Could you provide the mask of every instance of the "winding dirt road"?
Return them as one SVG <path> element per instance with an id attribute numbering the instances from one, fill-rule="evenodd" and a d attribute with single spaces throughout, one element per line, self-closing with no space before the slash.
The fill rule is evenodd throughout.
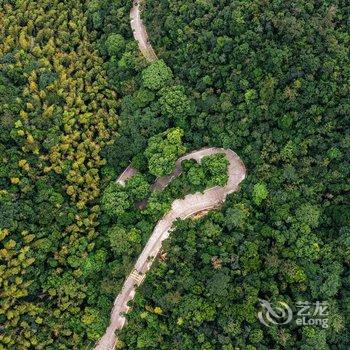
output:
<path id="1" fill-rule="evenodd" d="M 116 342 L 116 337 L 115 332 L 123 327 L 126 321 L 124 315 L 129 309 L 128 302 L 134 298 L 136 292 L 136 288 L 142 283 L 154 260 L 161 248 L 163 241 L 169 237 L 174 221 L 181 219 L 185 219 L 199 212 L 212 209 L 225 201 L 227 195 L 238 190 L 239 184 L 244 180 L 246 173 L 245 166 L 236 153 L 231 150 L 219 148 L 207 148 L 186 155 L 178 159 L 174 172 L 168 176 L 158 178 L 152 188 L 153 190 L 162 189 L 168 185 L 173 178 L 180 175 L 182 170 L 181 166 L 181 162 L 186 159 L 193 159 L 200 163 L 203 157 L 219 153 L 224 153 L 229 161 L 228 170 L 229 179 L 225 187 L 214 187 L 206 190 L 202 193 L 189 194 L 183 199 L 178 199 L 173 202 L 171 209 L 156 225 L 151 236 L 135 264 L 133 271 L 126 279 L 121 291 L 116 297 L 111 315 L 111 321 L 105 333 L 96 346 L 94 350 L 113 350 Z M 140 4 L 142 0 L 135 0 L 130 15 L 130 21 L 135 40 L 137 41 L 141 52 L 147 60 L 151 62 L 157 60 L 157 56 L 148 40 L 148 35 L 145 27 L 141 19 L 140 8 Z M 138 171 L 129 165 L 116 181 L 122 185 L 125 185 L 125 181 L 134 175 Z"/>
<path id="2" fill-rule="evenodd" d="M 205 210 L 212 209 L 225 201 L 227 195 L 238 190 L 238 187 L 245 177 L 246 171 L 244 164 L 234 151 L 220 148 L 205 148 L 205 149 L 193 152 L 178 159 L 175 170 L 170 176 L 159 178 L 155 183 L 154 188 L 161 189 L 167 186 L 172 179 L 181 174 L 181 162 L 186 159 L 193 159 L 200 163 L 203 157 L 219 153 L 224 153 L 229 161 L 228 170 L 229 179 L 225 187 L 214 187 L 206 190 L 202 193 L 189 194 L 183 199 L 178 199 L 173 202 L 171 209 L 156 225 L 151 236 L 135 264 L 134 269 L 125 281 L 121 291 L 115 300 L 114 306 L 111 315 L 111 322 L 104 335 L 94 350 L 113 350 L 115 345 L 116 340 L 115 331 L 122 328 L 126 321 L 123 313 L 129 311 L 128 302 L 134 298 L 136 289 L 143 281 L 146 274 L 160 250 L 163 241 L 169 237 L 174 221 L 181 219 L 185 219 L 197 213 Z M 118 179 L 117 182 L 124 184 L 126 180 L 135 174 L 136 170 L 129 166 Z"/>

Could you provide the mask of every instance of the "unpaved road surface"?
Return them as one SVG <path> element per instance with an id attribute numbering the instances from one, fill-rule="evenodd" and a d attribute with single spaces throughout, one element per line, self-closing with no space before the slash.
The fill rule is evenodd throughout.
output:
<path id="1" fill-rule="evenodd" d="M 141 18 L 141 6 L 142 0 L 134 0 L 132 9 L 130 13 L 130 22 L 133 33 L 135 39 L 138 43 L 140 51 L 147 60 L 151 62 L 157 60 L 157 56 L 152 46 L 149 41 L 147 31 L 145 27 Z"/>
<path id="2" fill-rule="evenodd" d="M 123 314 L 129 310 L 128 302 L 134 298 L 136 289 L 143 281 L 145 275 L 150 268 L 154 260 L 161 248 L 163 241 L 169 237 L 174 221 L 187 218 L 201 211 L 211 209 L 224 202 L 227 195 L 238 190 L 238 186 L 244 179 L 246 175 L 246 170 L 244 164 L 234 151 L 220 148 L 207 148 L 193 152 L 182 157 L 177 161 L 175 170 L 170 176 L 159 178 L 155 183 L 154 188 L 160 189 L 165 187 L 172 179 L 181 173 L 181 162 L 186 159 L 193 159 L 200 163 L 203 157 L 219 153 L 224 153 L 229 161 L 228 170 L 229 179 L 225 187 L 214 187 L 206 190 L 202 193 L 189 194 L 183 199 L 178 199 L 173 202 L 171 209 L 156 225 L 151 236 L 135 264 L 134 269 L 125 281 L 121 291 L 115 299 L 114 306 L 111 315 L 111 322 L 104 335 L 95 348 L 95 350 L 113 350 L 116 340 L 115 331 L 122 328 L 126 321 Z M 128 167 L 126 171 L 119 177 L 117 181 L 122 184 L 136 172 L 132 167 Z"/>
<path id="3" fill-rule="evenodd" d="M 118 183 L 122 185 L 125 185 L 125 181 L 130 178 L 137 173 L 137 170 L 130 165 L 129 165 L 119 177 L 118 176 L 117 183 Z"/>

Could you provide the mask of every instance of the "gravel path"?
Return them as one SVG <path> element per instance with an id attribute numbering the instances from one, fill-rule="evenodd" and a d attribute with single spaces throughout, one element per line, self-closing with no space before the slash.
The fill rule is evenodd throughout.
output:
<path id="1" fill-rule="evenodd" d="M 129 310 L 128 302 L 134 298 L 136 289 L 143 281 L 146 274 L 160 250 L 163 241 L 169 237 L 174 221 L 187 218 L 201 211 L 211 209 L 224 202 L 227 195 L 238 190 L 238 186 L 245 179 L 246 171 L 244 164 L 234 151 L 220 148 L 207 148 L 193 152 L 179 159 L 176 164 L 176 169 L 170 176 L 159 178 L 153 187 L 159 189 L 165 187 L 173 178 L 181 173 L 181 162 L 186 159 L 193 159 L 200 163 L 203 157 L 219 153 L 224 153 L 229 161 L 228 170 L 229 179 L 225 187 L 214 187 L 206 190 L 202 193 L 189 194 L 183 199 L 178 199 L 173 202 L 171 209 L 156 225 L 151 236 L 135 264 L 134 269 L 125 281 L 121 291 L 116 298 L 111 315 L 111 322 L 104 335 L 94 350 L 113 350 L 116 340 L 115 331 L 122 328 L 126 321 L 123 314 Z M 116 181 L 122 184 L 137 171 L 129 166 Z"/>

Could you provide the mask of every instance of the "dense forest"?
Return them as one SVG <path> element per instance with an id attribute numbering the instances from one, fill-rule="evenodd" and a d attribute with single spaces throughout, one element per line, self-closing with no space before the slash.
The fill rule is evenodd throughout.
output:
<path id="1" fill-rule="evenodd" d="M 151 186 L 157 177 L 171 173 L 179 156 L 205 146 L 230 148 L 239 154 L 249 171 L 238 193 L 231 194 L 223 206 L 203 217 L 179 221 L 132 303 L 127 325 L 118 334 L 117 349 L 268 350 L 272 349 L 345 350 L 350 349 L 350 201 L 349 196 L 350 160 L 350 7 L 346 0 L 269 1 L 259 0 L 146 0 L 142 14 L 159 61 L 149 63 L 142 57 L 130 27 L 129 14 L 133 2 L 121 0 L 53 1 L 43 0 L 0 1 L 0 350 L 46 349 L 92 349 L 108 324 L 113 301 L 157 222 L 169 209 L 173 200 L 216 185 L 223 186 L 227 180 L 227 160 L 221 155 L 207 157 L 200 165 L 193 161 L 183 161 L 183 173 L 162 191 L 152 191 Z M 329 328 L 292 324 L 267 326 L 258 321 L 259 299 L 287 302 L 292 308 L 297 301 L 326 301 L 329 306 Z M 129 163 L 139 170 L 123 187 L 114 181 Z"/>
<path id="2" fill-rule="evenodd" d="M 240 154 L 248 168 L 248 175 L 239 194 L 233 195 L 221 210 L 201 220 L 180 223 L 164 248 L 168 256 L 152 269 L 134 302 L 128 325 L 121 333 L 119 347 L 130 349 L 276 349 L 348 349 L 350 345 L 349 282 L 350 237 L 349 174 L 350 118 L 349 22 L 350 6 L 343 1 L 189 1 L 166 1 L 147 0 L 144 15 L 150 38 L 157 53 L 171 68 L 195 104 L 195 112 L 186 119 L 186 140 L 195 148 L 207 143 L 231 148 Z M 258 298 L 274 301 L 282 300 L 293 306 L 296 300 L 313 302 L 320 300 L 329 302 L 329 328 L 310 326 L 299 327 L 294 324 L 266 327 L 257 320 Z"/>

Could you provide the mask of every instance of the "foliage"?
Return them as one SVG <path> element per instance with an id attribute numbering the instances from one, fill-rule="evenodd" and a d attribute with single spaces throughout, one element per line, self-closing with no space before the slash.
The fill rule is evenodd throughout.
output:
<path id="1" fill-rule="evenodd" d="M 178 85 L 163 88 L 160 92 L 160 97 L 159 102 L 161 111 L 163 115 L 168 117 L 176 123 L 176 125 L 183 125 L 190 115 L 193 109 L 192 104 L 189 98 L 185 94 L 185 87 Z"/>
<path id="2" fill-rule="evenodd" d="M 267 198 L 268 194 L 268 191 L 266 185 L 263 183 L 258 183 L 254 185 L 253 190 L 253 200 L 257 205 L 261 204 L 262 201 Z"/>
<path id="3" fill-rule="evenodd" d="M 157 60 L 149 65 L 142 73 L 142 77 L 143 85 L 147 88 L 154 90 L 159 90 L 167 84 L 173 77 L 171 69 L 167 66 L 163 60 Z"/>
<path id="4" fill-rule="evenodd" d="M 211 179 L 207 187 L 216 186 L 224 186 L 228 179 L 227 166 L 228 168 L 228 161 L 224 153 L 221 154 L 219 153 L 211 156 L 204 157 L 201 162 L 203 166 L 205 176 Z"/>
<path id="5" fill-rule="evenodd" d="M 150 173 L 158 177 L 168 175 L 174 171 L 175 167 L 175 163 L 178 158 L 185 153 L 186 149 L 182 143 L 182 137 L 184 133 L 182 129 L 178 128 L 172 128 L 160 134 L 154 136 L 149 139 L 148 146 L 144 153 L 148 161 L 148 165 Z"/>
<path id="6" fill-rule="evenodd" d="M 129 196 L 125 190 L 119 185 L 112 183 L 105 189 L 101 202 L 101 205 L 103 210 L 111 217 L 118 218 L 122 214 L 128 209 L 130 208 L 131 204 L 130 199 L 129 201 Z"/>
<path id="7" fill-rule="evenodd" d="M 106 41 L 106 48 L 110 56 L 117 56 L 121 55 L 124 51 L 125 47 L 125 40 L 122 35 L 113 33 L 109 35 Z"/>
<path id="8" fill-rule="evenodd" d="M 158 220 L 168 211 L 173 200 L 212 186 L 225 186 L 227 179 L 227 162 L 222 155 L 204 158 L 202 164 L 184 160 L 181 174 L 161 191 L 150 191 L 154 177 L 171 173 L 178 158 L 187 151 L 207 146 L 230 148 L 237 152 L 247 167 L 247 175 L 239 192 L 228 197 L 224 205 L 202 219 L 179 221 L 146 280 L 133 302 L 127 325 L 119 335 L 118 347 L 126 349 L 148 348 L 171 349 L 349 349 L 350 300 L 349 131 L 350 38 L 348 29 L 349 7 L 343 0 L 309 1 L 147 0 L 142 14 L 159 60 L 149 64 L 143 59 L 133 38 L 129 14 L 133 1 L 90 0 L 86 1 L 0 1 L 0 311 L 0 348 L 12 350 L 41 349 L 90 349 L 106 329 L 114 299 Z M 329 327 L 285 325 L 267 328 L 257 320 L 258 299 L 282 300 L 291 305 L 300 300 L 324 300 L 330 303 Z M 123 187 L 115 184 L 116 176 L 131 163 L 140 170 Z"/>

